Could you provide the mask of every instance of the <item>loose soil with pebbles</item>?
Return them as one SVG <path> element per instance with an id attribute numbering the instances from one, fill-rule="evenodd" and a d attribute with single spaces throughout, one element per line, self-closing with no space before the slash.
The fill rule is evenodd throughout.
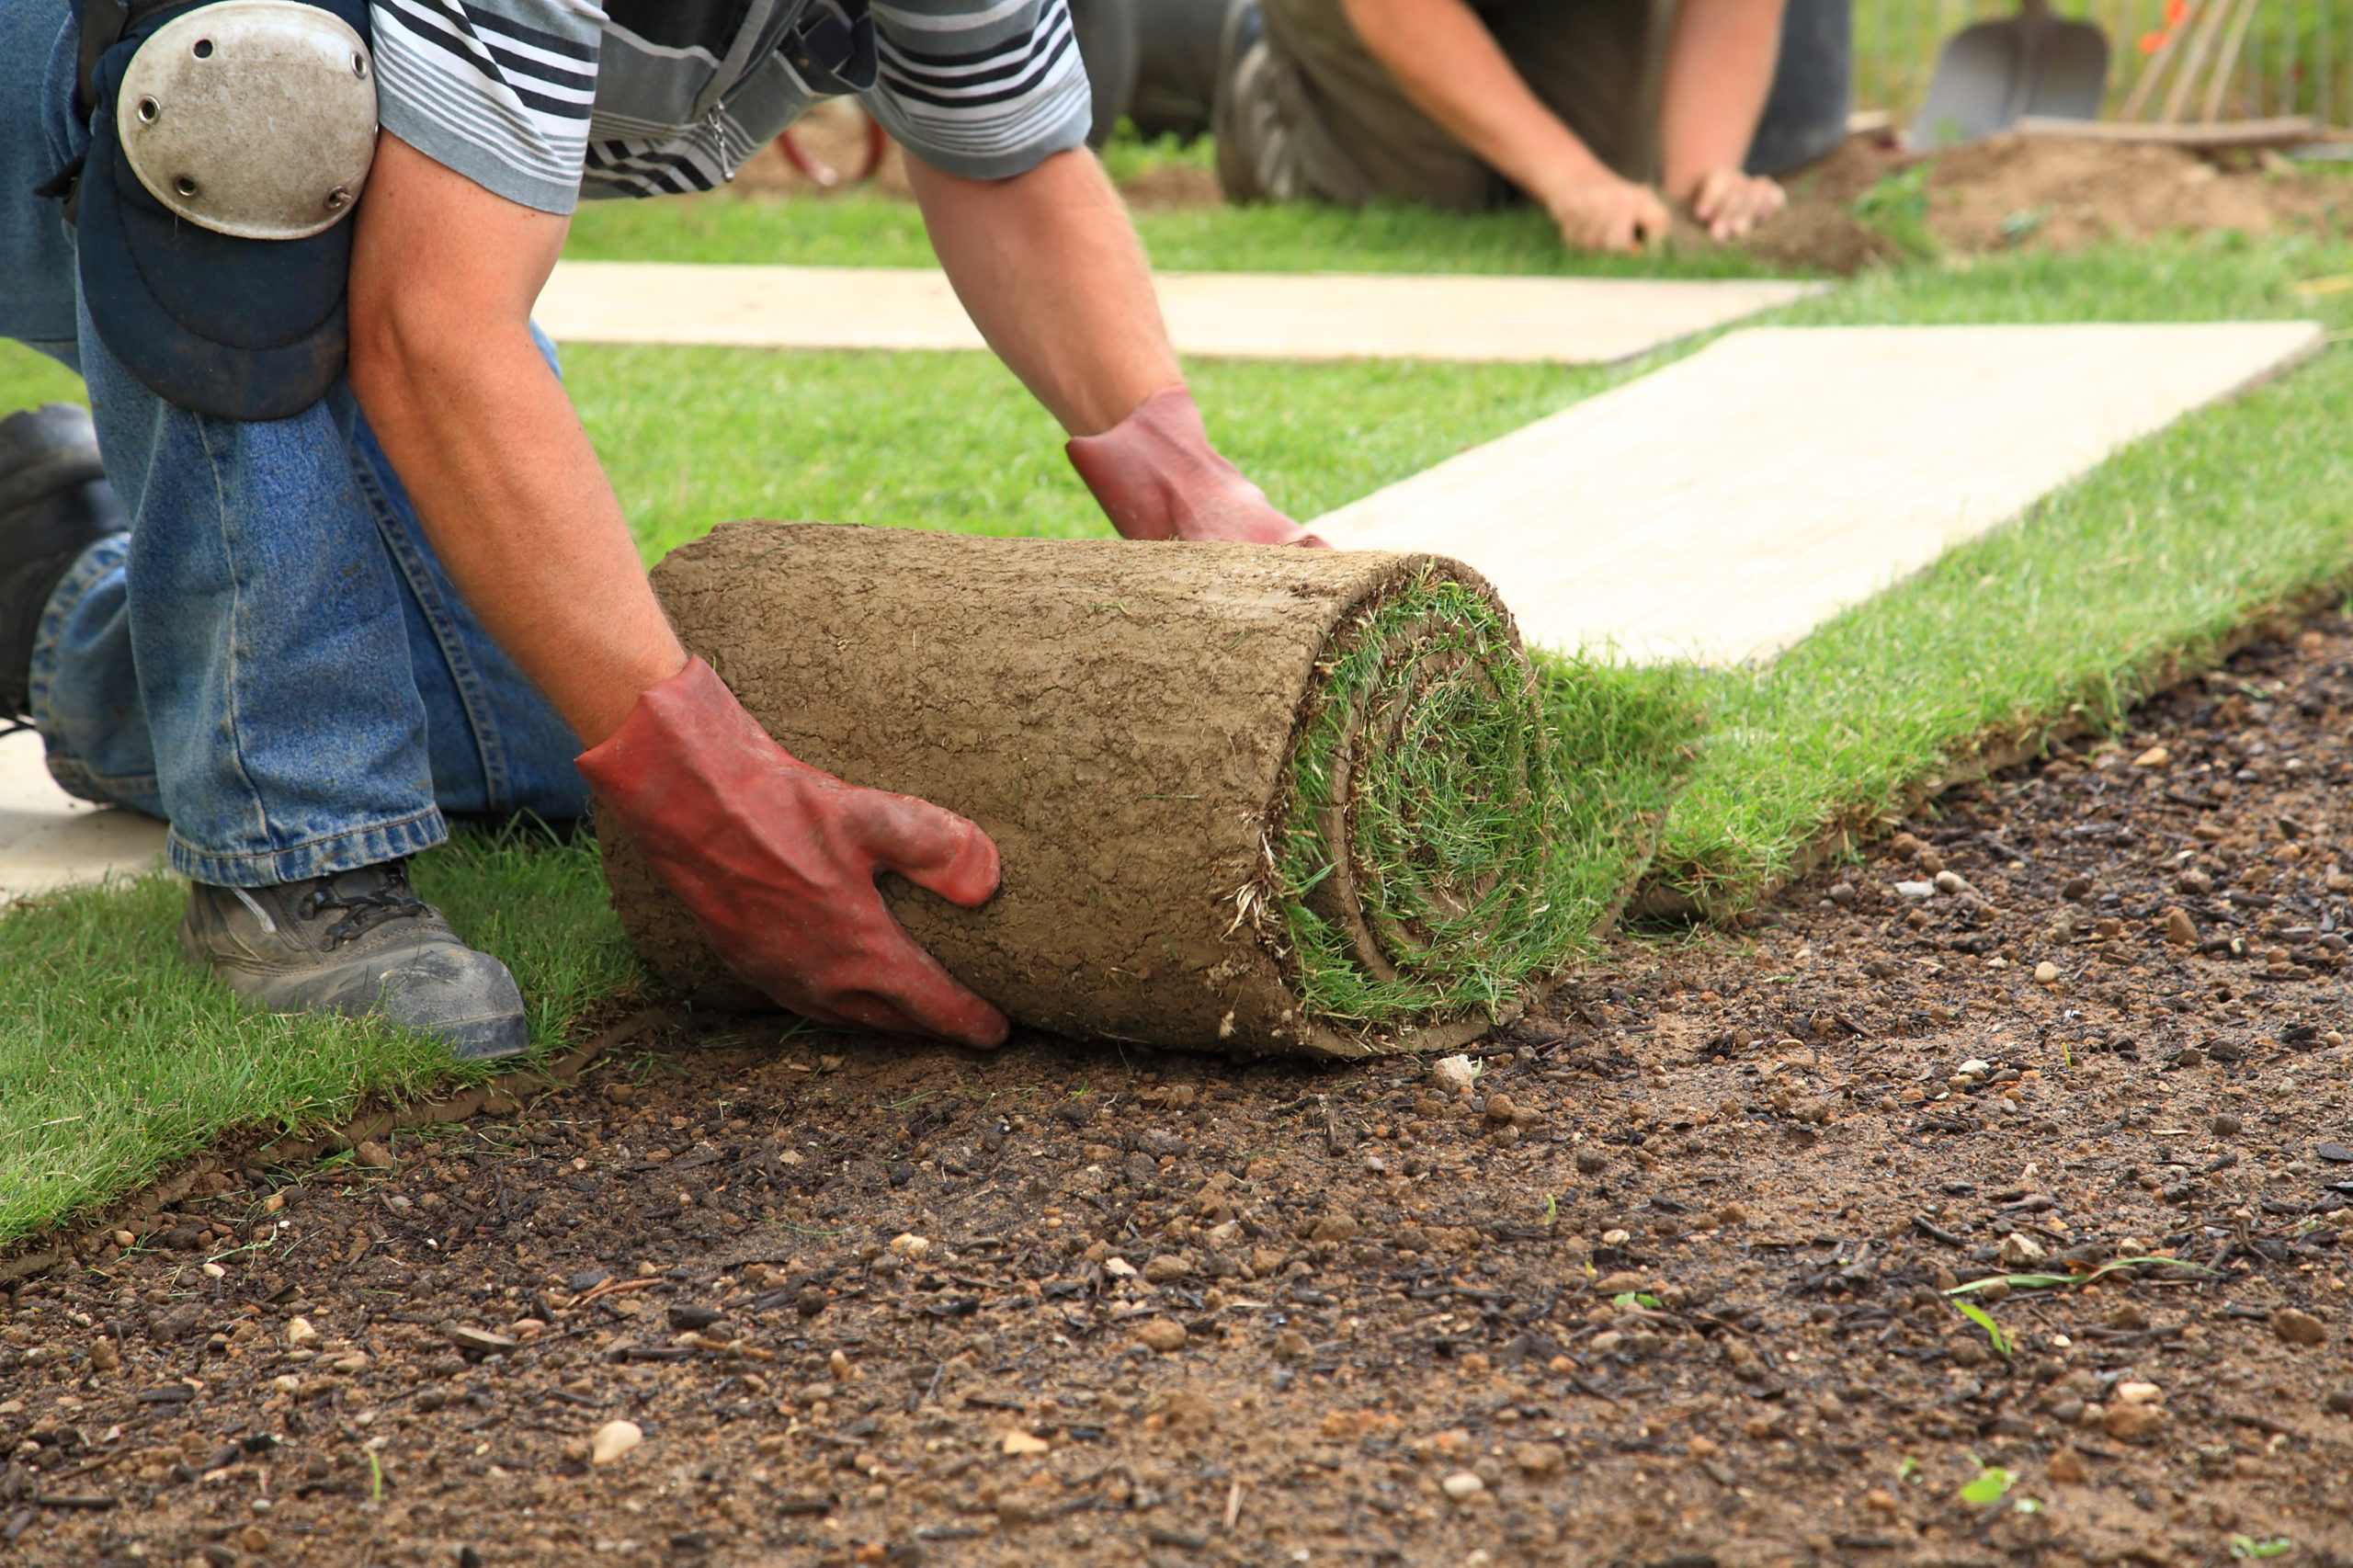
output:
<path id="1" fill-rule="evenodd" d="M 1250 1064 L 1030 1037 L 993 1056 L 688 1023 L 506 1119 L 427 1131 L 325 1165 L 210 1176 L 121 1247 L 97 1232 L 77 1266 L 18 1283 L 0 1330 L 0 1562 L 847 1564 L 2162 1563 L 2353 1561 L 2347 1272 L 2337 1240 L 2353 1192 L 2345 1084 L 2345 710 L 2353 705 L 2353 627 L 2329 619 L 2143 709 L 2129 733 L 1948 795 L 1859 863 L 1816 874 L 1745 933 L 1638 937 L 1463 1063 Z M 1996 1272 L 2075 1280 L 1975 1291 L 1999 1345 L 1945 1292 Z"/>

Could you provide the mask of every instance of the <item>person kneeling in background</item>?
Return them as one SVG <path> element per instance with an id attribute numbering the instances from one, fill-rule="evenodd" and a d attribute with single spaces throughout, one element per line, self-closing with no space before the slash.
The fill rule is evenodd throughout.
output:
<path id="1" fill-rule="evenodd" d="M 1214 124 L 1221 184 L 1233 200 L 1317 199 L 1358 207 L 1382 197 L 1465 211 L 1485 209 L 1519 192 L 1542 206 L 1571 248 L 1629 252 L 1665 234 L 1674 201 L 1721 241 L 1741 237 L 1781 210 L 1785 196 L 1775 180 L 1743 171 L 1774 80 L 1784 0 L 1263 0 L 1263 27 L 1251 8 L 1231 12 Z"/>

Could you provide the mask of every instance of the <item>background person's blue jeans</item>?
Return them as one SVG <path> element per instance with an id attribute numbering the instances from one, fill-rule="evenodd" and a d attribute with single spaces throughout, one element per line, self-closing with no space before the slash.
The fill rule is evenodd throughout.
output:
<path id="1" fill-rule="evenodd" d="M 57 201 L 31 194 L 87 145 L 71 109 L 76 48 L 70 0 L 0 0 L 0 335 L 22 341 L 81 371 L 89 392 L 106 468 L 133 531 L 91 548 L 51 597 L 38 632 L 29 690 L 52 774 L 73 793 L 166 818 L 172 867 L 197 881 L 242 886 L 295 881 L 415 853 L 445 839 L 444 812 L 569 819 L 585 812 L 587 792 L 572 763 L 580 743 L 463 605 L 426 543 L 408 500 L 345 385 L 301 416 L 264 424 L 213 420 L 166 403 L 129 376 L 98 340 L 78 299 L 72 237 Z"/>

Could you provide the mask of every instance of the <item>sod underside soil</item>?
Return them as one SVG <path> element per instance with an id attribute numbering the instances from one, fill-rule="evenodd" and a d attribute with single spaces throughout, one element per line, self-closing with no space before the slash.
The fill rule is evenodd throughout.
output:
<path id="1" fill-rule="evenodd" d="M 2327 618 L 2152 706 L 2121 736 L 1947 796 L 1859 863 L 1798 886 L 1750 936 L 1621 943 L 1545 1012 L 1482 1047 L 1483 1075 L 1460 1092 L 1409 1064 L 1251 1066 L 1021 1037 L 995 1056 L 784 1033 L 773 1023 L 669 1033 L 512 1119 L 421 1131 L 353 1164 L 215 1176 L 83 1267 L 19 1284 L 0 1336 L 1 1553 L 22 1562 L 1318 1563 L 2188 1563 L 2353 1562 L 2345 1224 L 2353 1219 L 2345 1076 L 2344 712 L 2353 705 L 2353 625 Z M 608 1467 L 585 1463 L 594 1434 L 623 1420 L 643 1444 Z M 2077 1285 L 2032 1284 L 2126 1258 L 2158 1258 Z"/>

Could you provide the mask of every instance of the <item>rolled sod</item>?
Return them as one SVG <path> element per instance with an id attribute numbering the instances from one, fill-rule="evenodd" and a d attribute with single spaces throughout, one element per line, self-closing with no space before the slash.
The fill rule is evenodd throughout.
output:
<path id="1" fill-rule="evenodd" d="M 1347 1056 L 1449 1047 L 1476 1035 L 1582 937 L 1594 901 L 1553 895 L 1560 756 L 1547 731 L 1543 691 L 1506 610 L 1475 572 L 1440 556 L 1248 547 L 996 539 L 884 528 L 745 521 L 672 552 L 652 575 L 677 631 L 784 748 L 852 782 L 925 797 L 978 821 L 1003 851 L 1002 891 L 974 912 L 886 876 L 884 892 L 911 935 L 1017 1023 L 1065 1034 L 1176 1047 Z M 714 1006 L 754 1002 L 609 820 L 600 836 L 614 903 L 642 957 L 663 980 Z"/>

